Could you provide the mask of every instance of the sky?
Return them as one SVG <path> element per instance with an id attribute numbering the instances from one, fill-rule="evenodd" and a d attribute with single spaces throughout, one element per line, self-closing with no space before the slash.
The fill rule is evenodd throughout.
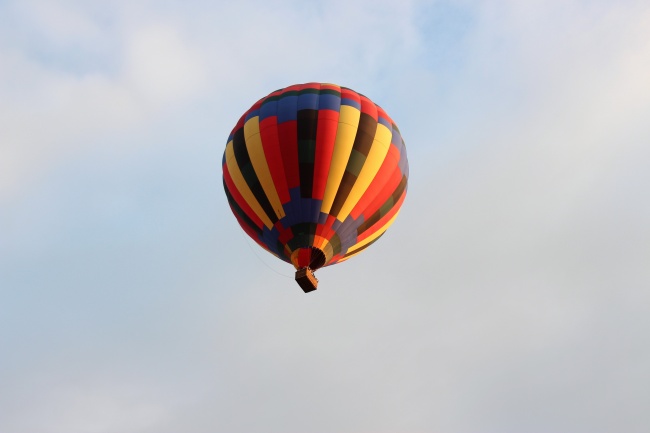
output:
<path id="1" fill-rule="evenodd" d="M 0 432 L 15 433 L 327 433 L 644 433 L 650 430 L 650 119 L 650 4 L 646 1 L 529 0 L 387 1 L 154 1 L 0 0 Z M 228 135 L 242 113 L 258 99 L 279 87 L 311 81 L 333 82 L 363 93 L 382 106 L 399 126 L 407 146 L 410 167 L 409 190 L 400 215 L 382 239 L 351 260 L 319 271 L 319 290 L 307 295 L 293 282 L 293 267 L 267 254 L 244 235 L 228 207 L 221 180 L 221 159 Z"/>

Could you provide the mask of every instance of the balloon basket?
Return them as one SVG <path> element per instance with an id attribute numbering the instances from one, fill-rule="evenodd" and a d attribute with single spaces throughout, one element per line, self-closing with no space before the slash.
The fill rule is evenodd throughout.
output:
<path id="1" fill-rule="evenodd" d="M 306 267 L 296 271 L 295 278 L 296 281 L 305 293 L 313 291 L 317 289 L 318 281 L 313 272 L 310 268 Z"/>

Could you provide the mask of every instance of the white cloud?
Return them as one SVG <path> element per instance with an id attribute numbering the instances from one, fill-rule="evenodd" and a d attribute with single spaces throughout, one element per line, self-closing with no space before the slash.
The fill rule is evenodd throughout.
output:
<path id="1" fill-rule="evenodd" d="M 35 3 L 33 8 L 21 7 L 14 11 L 32 32 L 17 45 L 0 44 L 0 57 L 3 67 L 0 73 L 0 121 L 2 125 L 0 132 L 0 201 L 13 197 L 49 170 L 76 154 L 102 144 L 103 138 L 144 127 L 168 109 L 198 94 L 205 86 L 206 75 L 200 50 L 186 43 L 173 24 L 148 24 L 133 28 L 126 25 L 100 26 L 92 11 L 72 4 Z M 128 150 L 117 143 L 114 147 L 115 155 Z M 91 58 L 80 63 L 75 58 Z"/>
<path id="2" fill-rule="evenodd" d="M 242 5 L 222 4 L 209 8 L 177 10 L 170 4 L 153 12 L 147 3 L 119 3 L 111 8 L 75 2 L 37 2 L 6 8 L 16 21 L 6 21 L 22 30 L 18 45 L 1 44 L 0 53 L 3 63 L 0 110 L 3 115 L 1 196 L 10 197 L 70 156 L 98 145 L 98 138 L 146 126 L 172 111 L 180 111 L 191 100 L 240 101 L 245 108 L 263 93 L 294 82 L 317 80 L 338 82 L 366 92 L 369 76 L 385 80 L 389 71 L 396 72 L 406 53 L 418 44 L 412 24 L 413 8 L 406 4 L 390 14 L 385 13 L 393 5 L 372 3 L 352 4 L 335 3 L 322 8 L 296 7 L 293 3 Z"/>
<path id="3" fill-rule="evenodd" d="M 29 0 L 13 3 L 12 8 L 15 14 L 14 18 L 23 22 L 29 30 L 32 36 L 41 37 L 54 46 L 79 45 L 87 46 L 101 38 L 102 29 L 87 12 L 70 2 L 62 1 L 53 2 L 42 0 Z"/>
<path id="4" fill-rule="evenodd" d="M 126 39 L 125 72 L 126 79 L 135 93 L 141 94 L 146 98 L 147 102 L 152 104 L 167 103 L 195 95 L 206 86 L 206 72 L 202 62 L 202 53 L 197 49 L 187 44 L 174 26 L 162 24 L 156 24 L 137 29 Z"/>
<path id="5" fill-rule="evenodd" d="M 143 119 L 144 113 L 128 89 L 106 76 L 99 74 L 89 74 L 81 77 L 47 69 L 17 53 L 0 53 L 5 69 L 2 79 L 4 84 L 0 91 L 5 96 L 0 103 L 0 115 L 2 119 L 2 127 L 0 131 L 1 153 L 0 197 L 11 196 L 39 176 L 40 172 L 58 164 L 75 152 L 94 142 L 96 137 L 126 128 Z"/>

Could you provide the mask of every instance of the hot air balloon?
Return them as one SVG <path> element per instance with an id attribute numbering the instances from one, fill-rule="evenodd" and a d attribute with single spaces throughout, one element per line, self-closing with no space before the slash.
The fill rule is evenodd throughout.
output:
<path id="1" fill-rule="evenodd" d="M 232 211 L 243 230 L 263 248 L 283 261 L 293 264 L 296 270 L 296 280 L 305 293 L 316 289 L 318 281 L 313 274 L 315 270 L 347 260 L 375 242 L 395 220 L 406 195 L 408 176 L 408 164 L 404 142 L 397 127 L 384 110 L 365 96 L 345 87 L 332 84 L 308 83 L 294 85 L 274 91 L 257 102 L 242 115 L 230 134 L 222 160 L 224 190 Z"/>

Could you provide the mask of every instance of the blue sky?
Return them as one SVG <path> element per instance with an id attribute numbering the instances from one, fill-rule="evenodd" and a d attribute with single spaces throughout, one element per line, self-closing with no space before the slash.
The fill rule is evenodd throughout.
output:
<path id="1" fill-rule="evenodd" d="M 650 146 L 650 80 L 650 8 L 645 1 L 494 1 L 162 2 L 30 1 L 0 1 L 0 431 L 18 433 L 325 432 L 566 433 L 645 432 L 649 429 L 650 301 Z M 229 209 L 221 184 L 221 157 L 228 134 L 243 111 L 265 94 L 291 83 L 330 81 L 363 92 L 383 107 L 399 125 L 410 155 L 410 190 L 399 218 L 382 239 L 353 260 L 319 271 L 320 290 L 305 296 L 292 280 L 292 269 L 264 252 L 244 237 Z"/>

